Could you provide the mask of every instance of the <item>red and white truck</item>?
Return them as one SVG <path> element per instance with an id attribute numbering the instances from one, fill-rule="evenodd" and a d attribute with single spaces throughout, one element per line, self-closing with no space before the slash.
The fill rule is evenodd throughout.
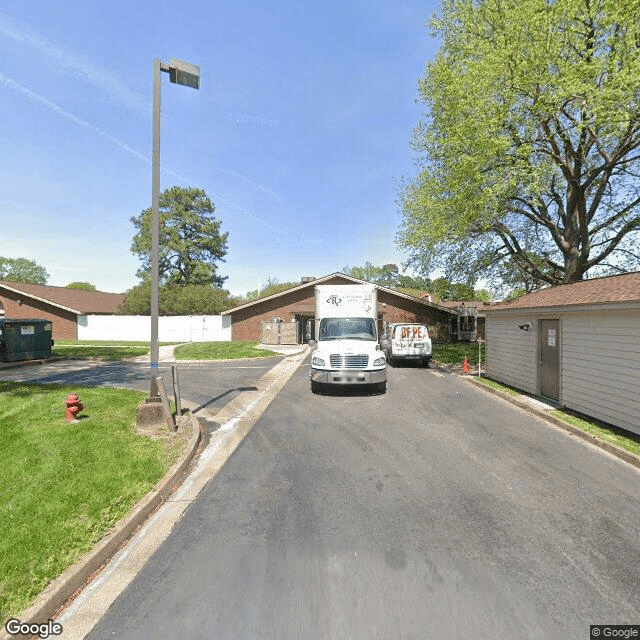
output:
<path id="1" fill-rule="evenodd" d="M 385 334 L 386 342 L 386 355 L 388 363 L 411 360 L 417 361 L 424 366 L 428 366 L 432 356 L 432 345 L 427 326 L 419 323 L 392 323 L 387 325 Z"/>

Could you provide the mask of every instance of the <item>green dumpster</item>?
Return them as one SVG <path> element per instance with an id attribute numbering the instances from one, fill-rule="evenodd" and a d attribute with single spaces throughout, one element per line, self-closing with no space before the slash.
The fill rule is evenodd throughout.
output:
<path id="1" fill-rule="evenodd" d="M 52 325 L 50 320 L 38 319 L 0 319 L 0 362 L 10 362 L 46 358 L 51 357 L 52 337 Z"/>

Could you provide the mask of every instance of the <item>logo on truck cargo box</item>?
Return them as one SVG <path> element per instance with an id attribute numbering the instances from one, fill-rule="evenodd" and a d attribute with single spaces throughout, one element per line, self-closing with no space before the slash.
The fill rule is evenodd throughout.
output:
<path id="1" fill-rule="evenodd" d="M 342 300 L 336 295 L 332 295 L 327 299 L 327 303 L 337 306 L 341 303 Z"/>

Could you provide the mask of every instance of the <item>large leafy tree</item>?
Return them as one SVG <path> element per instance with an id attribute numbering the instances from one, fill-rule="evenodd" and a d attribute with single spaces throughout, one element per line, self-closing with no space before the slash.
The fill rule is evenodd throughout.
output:
<path id="1" fill-rule="evenodd" d="M 0 257 L 0 279 L 33 284 L 45 285 L 49 276 L 45 268 L 39 265 L 35 261 L 24 258 L 8 258 Z"/>
<path id="2" fill-rule="evenodd" d="M 389 287 L 396 285 L 398 281 L 399 273 L 399 269 L 397 265 L 393 263 L 380 266 L 373 265 L 372 263 L 367 261 L 364 266 L 347 266 L 343 267 L 342 272 L 347 275 L 364 280 L 371 283 Z"/>
<path id="3" fill-rule="evenodd" d="M 97 287 L 93 284 L 85 281 L 74 281 L 64 286 L 68 288 L 91 291 L 96 291 Z"/>
<path id="4" fill-rule="evenodd" d="M 214 217 L 214 206 L 203 190 L 195 188 L 171 187 L 160 194 L 159 274 L 162 283 L 174 283 L 180 285 L 213 285 L 221 287 L 226 278 L 217 274 L 217 263 L 223 259 L 227 252 L 227 243 L 228 233 L 220 233 L 221 221 Z M 137 274 L 141 278 L 149 277 L 151 257 L 151 208 L 145 210 L 137 217 L 132 217 L 131 221 L 137 231 L 132 242 L 131 251 L 137 255 L 143 264 Z"/>
<path id="5" fill-rule="evenodd" d="M 291 282 L 285 282 L 281 283 L 277 277 L 269 277 L 264 288 L 253 290 L 248 292 L 246 298 L 248 300 L 254 300 L 278 293 L 299 285 L 301 283 Z"/>
<path id="6" fill-rule="evenodd" d="M 425 274 L 440 266 L 448 277 L 484 276 L 495 283 L 504 274 L 524 290 L 583 279 L 591 273 L 636 269 L 640 263 L 638 245 L 640 225 L 640 0 L 444 0 L 440 14 L 430 23 L 443 45 L 418 85 L 421 98 L 428 108 L 426 117 L 415 130 L 413 144 L 419 155 L 420 173 L 401 187 L 403 222 L 397 240 L 411 255 L 410 264 Z"/>
<path id="7" fill-rule="evenodd" d="M 168 282 L 159 289 L 159 315 L 215 315 L 233 306 L 233 301 L 229 297 L 229 292 L 211 285 L 180 285 Z M 147 279 L 126 292 L 125 299 L 120 313 L 134 315 L 149 315 L 151 307 L 151 284 Z"/>
<path id="8" fill-rule="evenodd" d="M 410 295 L 418 297 L 427 291 L 437 299 L 466 301 L 491 299 L 491 294 L 485 290 L 474 290 L 473 279 L 466 283 L 459 283 L 451 282 L 443 277 L 432 280 L 418 275 L 401 274 L 397 265 L 392 263 L 380 266 L 374 265 L 370 262 L 366 262 L 364 266 L 344 267 L 342 273 L 382 286 L 393 287 Z"/>
<path id="9" fill-rule="evenodd" d="M 424 291 L 429 290 L 431 283 L 431 279 L 418 275 L 399 274 L 397 280 L 398 287 Z"/>
<path id="10" fill-rule="evenodd" d="M 470 301 L 476 298 L 473 286 L 465 283 L 453 283 L 443 277 L 432 280 L 431 287 L 431 292 L 440 300 Z"/>

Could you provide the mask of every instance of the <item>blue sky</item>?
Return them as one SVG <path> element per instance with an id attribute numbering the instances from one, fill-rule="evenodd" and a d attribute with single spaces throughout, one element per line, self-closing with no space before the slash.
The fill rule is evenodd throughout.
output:
<path id="1" fill-rule="evenodd" d="M 298 282 L 301 276 L 322 276 L 348 265 L 399 263 L 405 258 L 394 243 L 400 220 L 397 205 L 397 180 L 415 174 L 414 155 L 408 144 L 425 107 L 416 103 L 418 80 L 439 44 L 430 37 L 426 22 L 437 7 L 437 2 L 357 0 L 308 4 L 286 0 L 274 4 L 235 0 L 164 2 L 63 0 L 56 2 L 24 0 L 0 4 L 0 173 L 3 183 L 0 193 L 0 256 L 33 258 L 50 272 L 48 284 L 61 286 L 76 280 L 93 282 L 100 290 L 121 292 L 137 284 L 138 259 L 129 251 L 134 229 L 129 220 L 151 204 L 152 59 L 179 58 L 201 67 L 201 91 L 170 84 L 167 74 L 162 74 L 161 190 L 174 185 L 202 187 L 212 199 L 224 231 L 229 231 L 229 253 L 218 268 L 232 294 L 247 293 L 270 278 Z"/>

